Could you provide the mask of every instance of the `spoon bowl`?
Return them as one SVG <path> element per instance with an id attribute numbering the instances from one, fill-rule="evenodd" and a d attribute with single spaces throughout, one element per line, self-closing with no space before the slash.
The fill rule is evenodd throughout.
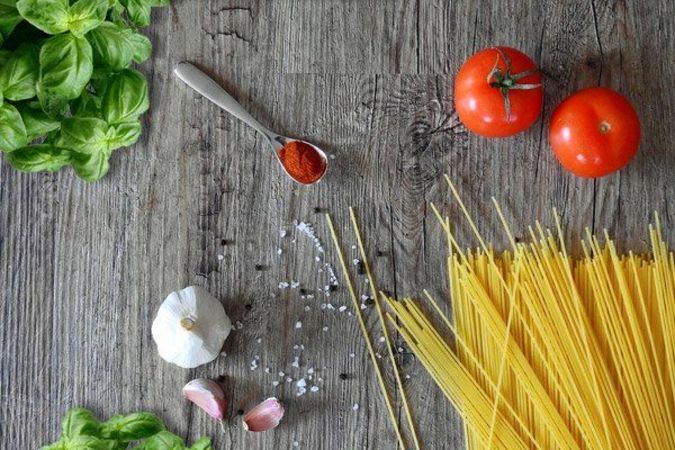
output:
<path id="1" fill-rule="evenodd" d="M 179 78 L 190 87 L 221 108 L 253 128 L 266 137 L 275 154 L 277 160 L 287 175 L 298 184 L 309 185 L 319 182 L 325 174 L 328 166 L 328 159 L 324 151 L 317 146 L 309 142 L 280 135 L 266 128 L 245 110 L 237 101 L 209 76 L 189 62 L 181 62 L 176 67 L 174 71 Z M 284 164 L 280 151 L 290 143 L 295 141 L 310 146 L 318 155 L 321 159 L 323 168 L 320 174 L 310 182 L 303 182 L 295 177 Z"/>

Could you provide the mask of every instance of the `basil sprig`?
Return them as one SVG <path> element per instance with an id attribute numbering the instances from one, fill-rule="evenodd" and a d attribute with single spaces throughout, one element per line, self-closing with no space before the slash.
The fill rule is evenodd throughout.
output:
<path id="1" fill-rule="evenodd" d="M 148 38 L 139 32 L 139 28 L 149 25 L 152 7 L 169 5 L 168 0 L 0 0 L 0 152 L 5 153 L 7 162 L 18 170 L 26 172 L 56 171 L 66 166 L 72 166 L 78 176 L 91 183 L 101 179 L 108 171 L 108 161 L 114 150 L 134 144 L 141 134 L 140 116 L 150 107 L 146 77 L 129 66 L 144 62 L 150 57 L 152 46 Z"/>
<path id="2" fill-rule="evenodd" d="M 201 438 L 190 447 L 186 446 L 182 438 L 166 430 L 161 420 L 154 414 L 147 412 L 139 412 L 126 415 L 115 415 L 105 422 L 98 422 L 93 413 L 83 408 L 72 408 L 63 419 L 61 434 L 57 442 L 44 446 L 39 450 L 125 450 L 130 448 L 136 450 L 213 450 L 211 440 L 206 437 Z"/>

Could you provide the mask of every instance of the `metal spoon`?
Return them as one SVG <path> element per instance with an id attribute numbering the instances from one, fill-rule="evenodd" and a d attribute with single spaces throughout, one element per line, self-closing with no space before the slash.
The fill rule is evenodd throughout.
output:
<path id="1" fill-rule="evenodd" d="M 328 160 L 325 153 L 317 146 L 308 142 L 276 134 L 265 127 L 247 112 L 239 103 L 211 78 L 202 71 L 190 63 L 186 62 L 181 62 L 176 67 L 174 71 L 179 78 L 189 86 L 206 98 L 221 108 L 250 126 L 266 137 L 273 149 L 277 159 L 287 175 L 296 182 L 303 185 L 316 183 L 322 179 L 326 171 Z M 309 145 L 315 149 L 322 159 L 324 169 L 322 174 L 314 181 L 310 183 L 303 183 L 297 180 L 291 175 L 283 164 L 279 156 L 279 152 L 287 143 L 292 141 L 298 141 Z"/>

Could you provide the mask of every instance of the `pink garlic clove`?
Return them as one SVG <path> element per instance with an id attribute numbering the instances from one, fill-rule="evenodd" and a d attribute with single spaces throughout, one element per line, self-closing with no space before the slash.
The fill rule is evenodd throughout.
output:
<path id="1" fill-rule="evenodd" d="M 223 420 L 225 411 L 227 407 L 227 403 L 223 389 L 219 384 L 212 380 L 202 378 L 193 380 L 188 383 L 183 387 L 182 392 L 185 398 L 189 400 L 208 413 L 210 416 L 219 421 Z"/>
<path id="2" fill-rule="evenodd" d="M 277 427 L 284 415 L 284 408 L 277 398 L 272 397 L 267 399 L 255 407 L 246 414 L 243 419 L 243 426 L 247 431 L 256 432 L 263 432 Z"/>

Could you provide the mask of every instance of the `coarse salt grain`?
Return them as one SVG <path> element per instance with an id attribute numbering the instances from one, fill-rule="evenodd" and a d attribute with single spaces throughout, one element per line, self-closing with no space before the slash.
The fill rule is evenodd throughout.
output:
<path id="1" fill-rule="evenodd" d="M 287 282 L 280 282 L 278 286 L 280 290 L 281 289 L 285 289 L 289 287 L 289 283 Z"/>
<path id="2" fill-rule="evenodd" d="M 312 308 L 308 305 L 307 304 L 304 308 L 305 311 L 310 311 L 311 309 Z"/>
<path id="3" fill-rule="evenodd" d="M 355 353 L 350 353 L 349 356 L 350 358 L 354 358 L 356 356 Z"/>
<path id="4" fill-rule="evenodd" d="M 355 411 L 357 411 L 359 409 L 359 405 L 360 404 L 356 403 L 352 406 L 352 410 Z"/>
<path id="5" fill-rule="evenodd" d="M 380 343 L 385 342 L 385 337 L 383 336 L 378 339 L 378 340 Z"/>
<path id="6" fill-rule="evenodd" d="M 325 326 L 321 329 L 325 332 L 327 332 L 329 328 L 326 326 Z"/>
<path id="7" fill-rule="evenodd" d="M 217 259 L 220 261 L 224 260 L 224 255 L 220 254 L 218 256 L 217 254 Z"/>
<path id="8" fill-rule="evenodd" d="M 344 312 L 347 308 L 347 307 L 343 305 L 344 306 L 340 306 L 338 309 L 339 312 Z"/>
<path id="9" fill-rule="evenodd" d="M 296 330 L 297 329 L 301 329 L 302 327 L 302 323 L 301 321 L 297 321 L 295 325 Z"/>
<path id="10" fill-rule="evenodd" d="M 293 366 L 291 367 L 299 368 L 299 357 L 296 356 L 293 361 L 291 365 Z"/>
<path id="11" fill-rule="evenodd" d="M 319 387 L 317 386 L 312 386 L 310 389 L 311 392 L 317 392 L 319 391 Z"/>

